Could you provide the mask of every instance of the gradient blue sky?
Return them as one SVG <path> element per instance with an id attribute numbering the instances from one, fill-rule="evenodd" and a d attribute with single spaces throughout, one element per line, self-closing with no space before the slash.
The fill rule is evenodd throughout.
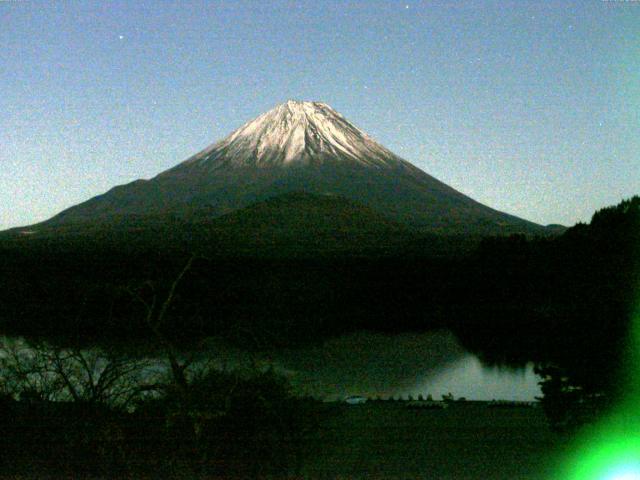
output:
<path id="1" fill-rule="evenodd" d="M 640 192 L 640 1 L 492 1 L 374 2 L 303 1 L 133 2 L 25 1 L 0 1 L 0 229 L 37 222 L 119 184 L 156 175 L 231 132 L 245 122 L 289 98 L 325 101 L 378 141 L 432 175 L 485 204 L 543 224 L 588 221 L 593 211 Z"/>

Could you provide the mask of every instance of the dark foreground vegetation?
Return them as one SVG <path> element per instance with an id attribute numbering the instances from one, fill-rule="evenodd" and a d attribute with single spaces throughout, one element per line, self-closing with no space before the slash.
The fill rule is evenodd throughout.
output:
<path id="1" fill-rule="evenodd" d="M 561 453 L 563 438 L 548 430 L 543 413 L 537 409 L 492 409 L 479 404 L 456 405 L 444 410 L 410 410 L 401 402 L 369 402 L 364 405 L 324 404 L 310 400 L 289 405 L 285 411 L 304 411 L 306 415 L 312 415 L 317 427 L 290 435 L 282 427 L 275 432 L 267 412 L 255 408 L 245 412 L 235 411 L 223 420 L 176 421 L 154 406 L 146 406 L 134 413 L 122 413 L 74 404 L 4 404 L 5 411 L 12 416 L 3 445 L 6 459 L 3 478 L 227 478 L 231 479 L 338 478 L 363 479 L 370 478 L 459 479 L 476 480 L 547 479 L 554 472 L 556 455 Z"/>
<path id="2" fill-rule="evenodd" d="M 222 372 L 199 365 L 182 363 L 185 384 L 169 368 L 166 375 L 142 375 L 146 362 L 96 350 L 89 351 L 5 341 L 2 351 L 3 395 L 0 399 L 2 478 L 222 478 L 235 479 L 272 478 L 346 478 L 531 479 L 544 479 L 554 468 L 552 453 L 563 441 L 547 427 L 542 410 L 531 405 L 464 401 L 422 402 L 426 405 L 440 403 L 440 408 L 416 408 L 417 401 L 371 400 L 358 406 L 290 397 L 285 383 L 271 371 Z"/>
<path id="3" fill-rule="evenodd" d="M 278 477 L 294 472 L 301 460 L 301 440 L 315 430 L 321 408 L 316 402 L 291 397 L 285 382 L 271 371 L 229 372 L 183 364 L 180 374 L 152 375 L 148 370 L 148 362 L 98 352 L 39 345 L 5 345 L 2 350 L 3 393 L 0 397 L 0 442 L 3 466 L 0 478 L 247 478 Z"/>
<path id="4" fill-rule="evenodd" d="M 549 430 L 543 412 L 538 408 L 489 408 L 485 402 L 455 402 L 445 409 L 409 409 L 405 402 L 376 401 L 356 406 L 334 405 L 323 414 L 321 424 L 317 431 L 306 443 L 309 454 L 305 455 L 302 471 L 304 478 L 394 479 L 483 480 L 547 480 L 556 467 L 555 457 L 562 449 L 563 437 Z"/>

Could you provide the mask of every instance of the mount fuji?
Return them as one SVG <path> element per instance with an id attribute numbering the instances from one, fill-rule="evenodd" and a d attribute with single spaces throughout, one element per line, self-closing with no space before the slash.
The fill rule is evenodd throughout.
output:
<path id="1" fill-rule="evenodd" d="M 225 138 L 150 180 L 139 180 L 120 186 L 64 211 L 47 221 L 32 227 L 54 227 L 106 222 L 114 218 L 141 218 L 168 215 L 189 220 L 220 217 L 281 195 L 304 193 L 331 197 L 357 203 L 394 223 L 427 232 L 451 234 L 505 234 L 517 232 L 545 234 L 545 227 L 493 209 L 477 202 L 424 172 L 379 144 L 325 103 L 290 100 L 248 122 Z"/>

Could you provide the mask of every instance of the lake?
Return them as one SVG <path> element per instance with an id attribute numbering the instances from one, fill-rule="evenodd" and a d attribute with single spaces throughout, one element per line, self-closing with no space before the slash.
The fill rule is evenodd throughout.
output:
<path id="1" fill-rule="evenodd" d="M 464 350 L 451 332 L 441 331 L 430 333 L 391 335 L 363 332 L 342 336 L 315 346 L 251 354 L 251 361 L 261 367 L 271 366 L 288 378 L 296 394 L 331 400 L 339 399 L 351 395 L 360 395 L 385 398 L 430 395 L 435 399 L 440 399 L 443 394 L 452 393 L 456 398 L 465 397 L 469 400 L 490 400 L 495 399 L 531 401 L 542 394 L 532 364 L 520 369 L 485 367 L 476 356 Z M 211 343 L 208 348 L 209 354 L 218 358 L 223 363 L 230 366 L 246 363 L 248 354 L 240 350 L 228 347 L 220 343 Z"/>
<path id="2" fill-rule="evenodd" d="M 461 347 L 454 335 L 447 331 L 427 333 L 391 335 L 363 332 L 346 335 L 315 345 L 295 348 L 263 350 L 257 353 L 236 348 L 219 339 L 209 339 L 203 348 L 197 352 L 196 364 L 207 362 L 218 368 L 227 369 L 247 368 L 251 371 L 270 367 L 287 378 L 295 395 L 308 396 L 329 401 L 359 394 L 371 398 L 405 398 L 431 395 L 434 401 L 451 392 L 455 398 L 464 397 L 469 400 L 507 400 L 532 401 L 541 394 L 532 365 L 519 369 L 485 367 L 478 358 Z M 166 364 L 162 356 L 155 353 L 141 354 L 152 360 L 142 376 L 156 376 L 166 370 Z M 22 341 L 5 338 L 4 342 Z"/>

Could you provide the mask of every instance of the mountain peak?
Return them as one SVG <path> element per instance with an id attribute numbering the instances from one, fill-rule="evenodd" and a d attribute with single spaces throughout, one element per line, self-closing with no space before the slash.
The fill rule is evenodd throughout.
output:
<path id="1" fill-rule="evenodd" d="M 278 105 L 274 107 L 271 111 L 279 109 L 287 109 L 292 112 L 309 113 L 323 109 L 327 109 L 337 114 L 337 113 L 332 107 L 327 104 L 323 102 L 315 101 L 304 101 L 293 99 L 288 99 L 287 101 Z"/>
<path id="2" fill-rule="evenodd" d="M 311 101 L 304 101 L 293 99 L 288 99 L 287 101 L 275 107 L 277 108 L 281 106 L 285 106 L 291 108 L 298 108 L 302 107 L 313 108 L 319 106 L 329 106 L 323 102 Z"/>
<path id="3" fill-rule="evenodd" d="M 348 121 L 327 103 L 293 100 L 288 100 L 245 124 L 227 137 L 187 160 L 186 165 L 197 165 L 213 169 L 225 166 L 254 166 L 263 167 L 286 166 L 334 161 L 345 162 L 378 167 L 392 167 L 404 162 Z"/>

